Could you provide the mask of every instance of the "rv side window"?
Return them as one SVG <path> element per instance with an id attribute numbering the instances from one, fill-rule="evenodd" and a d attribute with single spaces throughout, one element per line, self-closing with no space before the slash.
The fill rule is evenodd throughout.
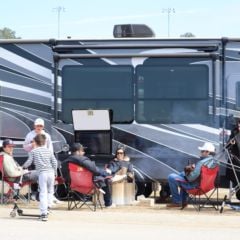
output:
<path id="1" fill-rule="evenodd" d="M 240 107 L 240 81 L 238 82 L 236 82 L 236 107 L 239 111 Z"/>
<path id="2" fill-rule="evenodd" d="M 186 122 L 191 123 L 200 123 L 207 122 L 209 117 L 208 111 L 209 101 L 208 92 L 209 94 L 209 76 L 208 67 L 205 65 L 187 65 L 181 66 L 172 64 L 169 66 L 149 66 L 145 65 L 137 67 L 136 74 L 137 74 L 136 81 L 137 96 L 136 101 L 136 121 L 140 123 L 182 123 Z"/>
<path id="3" fill-rule="evenodd" d="M 64 122 L 72 122 L 71 113 L 72 109 L 111 109 L 113 112 L 113 123 L 129 123 L 133 121 L 134 114 L 133 99 L 134 98 L 133 91 L 133 68 L 130 66 L 114 66 L 110 65 L 98 66 L 78 66 L 65 66 L 62 70 L 62 115 L 61 117 Z"/>

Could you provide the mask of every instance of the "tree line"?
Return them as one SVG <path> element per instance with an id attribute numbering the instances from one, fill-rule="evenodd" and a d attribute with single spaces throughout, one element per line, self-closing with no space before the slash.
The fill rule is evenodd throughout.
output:
<path id="1" fill-rule="evenodd" d="M 21 39 L 21 37 L 17 37 L 16 34 L 17 33 L 9 28 L 5 27 L 2 29 L 0 29 L 0 39 Z M 182 37 L 195 37 L 195 35 L 194 34 L 190 32 L 187 32 L 179 36 Z"/>
<path id="2" fill-rule="evenodd" d="M 10 28 L 4 27 L 6 28 L 0 29 L 0 39 L 19 39 L 21 38 L 16 36 L 16 32 L 10 29 Z"/>

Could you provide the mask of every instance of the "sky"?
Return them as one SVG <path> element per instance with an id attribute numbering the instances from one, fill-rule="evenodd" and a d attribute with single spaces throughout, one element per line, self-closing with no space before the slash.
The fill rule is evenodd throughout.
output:
<path id="1" fill-rule="evenodd" d="M 116 24 L 126 24 L 130 23 L 134 24 L 147 24 L 155 33 L 156 37 L 161 38 L 171 37 L 175 38 L 187 32 L 191 32 L 197 37 L 201 38 L 236 37 L 240 37 L 240 0 L 170 0 L 166 1 L 158 0 L 63 0 L 7 0 L 1 1 L 0 14 L 0 30 L 5 27 L 9 28 L 15 32 L 17 37 L 24 39 L 45 39 L 56 38 L 65 39 L 70 36 L 73 39 L 90 39 L 113 38 L 113 26 Z M 167 10 L 169 8 L 169 15 Z"/>

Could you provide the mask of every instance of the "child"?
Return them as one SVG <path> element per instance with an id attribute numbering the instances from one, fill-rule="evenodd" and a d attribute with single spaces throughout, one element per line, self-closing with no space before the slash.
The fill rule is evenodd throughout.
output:
<path id="1" fill-rule="evenodd" d="M 41 220 L 43 221 L 47 221 L 48 217 L 48 207 L 51 207 L 52 199 L 54 191 L 54 187 L 55 175 L 57 171 L 57 161 L 53 153 L 48 149 L 43 145 L 45 145 L 46 137 L 44 134 L 38 134 L 33 139 L 35 147 L 29 154 L 29 156 L 28 160 L 24 163 L 24 167 L 29 167 L 33 162 L 39 175 L 38 179 L 39 183 L 40 193 L 39 199 L 40 197 L 40 204 Z"/>

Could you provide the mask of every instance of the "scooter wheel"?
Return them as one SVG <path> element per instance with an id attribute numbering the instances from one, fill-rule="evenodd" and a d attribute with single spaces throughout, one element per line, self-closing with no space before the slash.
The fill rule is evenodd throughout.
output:
<path id="1" fill-rule="evenodd" d="M 17 213 L 19 214 L 20 217 L 23 213 L 23 210 L 21 209 L 17 209 Z"/>
<path id="2" fill-rule="evenodd" d="M 15 212 L 14 210 L 10 212 L 10 216 L 13 218 L 16 217 L 16 210 Z"/>

